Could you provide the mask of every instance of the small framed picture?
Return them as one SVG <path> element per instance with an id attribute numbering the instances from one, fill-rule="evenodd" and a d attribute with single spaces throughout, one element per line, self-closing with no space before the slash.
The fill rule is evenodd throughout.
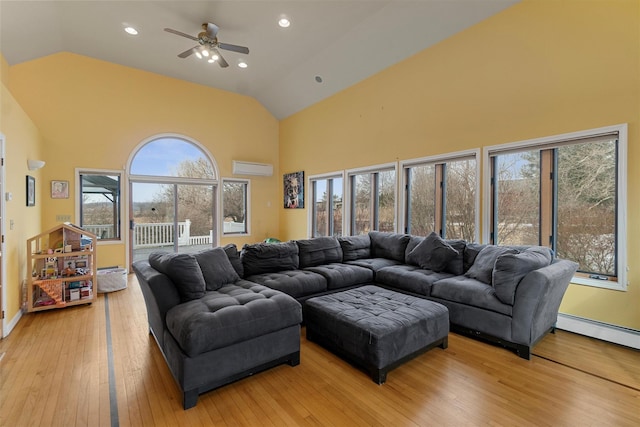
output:
<path id="1" fill-rule="evenodd" d="M 51 180 L 51 198 L 56 199 L 65 199 L 69 198 L 69 182 L 67 181 Z"/>
<path id="2" fill-rule="evenodd" d="M 27 175 L 26 178 L 26 206 L 35 206 L 35 195 L 36 191 L 35 186 L 35 178 L 31 176 Z"/>
<path id="3" fill-rule="evenodd" d="M 304 171 L 300 171 L 283 175 L 284 199 L 284 209 L 299 209 L 304 208 Z"/>

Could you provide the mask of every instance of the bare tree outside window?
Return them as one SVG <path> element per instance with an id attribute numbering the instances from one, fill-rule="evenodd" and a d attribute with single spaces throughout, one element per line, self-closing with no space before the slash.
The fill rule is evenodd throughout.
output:
<path id="1" fill-rule="evenodd" d="M 615 140 L 604 142 L 572 145 L 558 148 L 558 227 L 557 248 L 558 256 L 576 261 L 580 264 L 579 271 L 592 272 L 607 275 L 616 275 L 615 239 L 616 227 L 616 149 Z"/>
<path id="2" fill-rule="evenodd" d="M 461 239 L 471 242 L 475 240 L 476 182 L 476 163 L 475 159 L 466 159 L 458 161 L 451 161 L 446 164 L 446 192 L 445 197 L 446 213 L 445 218 L 446 238 L 451 239 Z"/>
<path id="3" fill-rule="evenodd" d="M 228 234 L 247 233 L 247 203 L 248 181 L 233 181 L 225 180 L 222 185 L 223 209 L 223 233 Z"/>
<path id="4" fill-rule="evenodd" d="M 540 187 L 539 152 L 535 151 L 527 152 L 506 154 L 497 156 L 496 166 L 498 173 L 496 182 L 498 197 L 497 216 L 498 220 L 497 243 L 505 245 L 539 245 L 539 223 Z"/>
<path id="5" fill-rule="evenodd" d="M 415 235 L 422 236 L 426 236 L 435 230 L 436 191 L 435 164 L 430 164 L 412 167 L 409 173 L 409 204 L 408 208 L 409 220 L 408 224 L 409 226 L 408 232 Z"/>

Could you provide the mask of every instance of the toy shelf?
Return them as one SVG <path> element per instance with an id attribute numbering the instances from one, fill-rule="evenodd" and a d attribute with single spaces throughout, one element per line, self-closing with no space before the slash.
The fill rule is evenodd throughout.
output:
<path id="1" fill-rule="evenodd" d="M 82 229 L 72 224 L 65 223 L 37 235 L 27 240 L 27 251 L 28 267 L 31 273 L 27 279 L 27 311 L 32 312 L 92 303 L 97 296 L 97 290 L 95 285 L 97 276 L 96 249 L 97 237 L 93 234 Z"/>

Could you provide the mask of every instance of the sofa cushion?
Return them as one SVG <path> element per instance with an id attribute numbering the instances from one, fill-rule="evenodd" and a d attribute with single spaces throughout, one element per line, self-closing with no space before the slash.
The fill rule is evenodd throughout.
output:
<path id="1" fill-rule="evenodd" d="M 230 261 L 225 250 L 219 247 L 215 247 L 194 254 L 202 272 L 206 285 L 206 289 L 211 291 L 219 289 L 226 284 L 235 283 L 240 278 Z"/>
<path id="2" fill-rule="evenodd" d="M 514 305 L 516 289 L 521 279 L 529 272 L 549 265 L 553 259 L 549 248 L 538 246 L 533 246 L 519 253 L 507 253 L 499 256 L 495 263 L 492 277 L 492 281 L 497 297 L 504 303 Z"/>
<path id="3" fill-rule="evenodd" d="M 166 317 L 168 329 L 185 353 L 191 357 L 219 348 L 245 341 L 301 323 L 302 319 L 301 307 L 299 303 L 289 296 L 275 290 L 244 280 L 240 280 L 234 284 L 224 286 L 218 290 L 208 292 L 202 298 L 178 305 L 169 310 Z"/>
<path id="4" fill-rule="evenodd" d="M 355 265 L 336 263 L 322 265 L 306 268 L 305 270 L 317 273 L 321 275 L 326 279 L 328 289 L 335 289 L 373 282 L 373 278 L 374 274 L 372 270 L 368 268 Z"/>
<path id="5" fill-rule="evenodd" d="M 369 258 L 365 259 L 360 259 L 346 262 L 346 264 L 354 265 L 364 267 L 369 269 L 375 272 L 383 268 L 395 265 L 399 265 L 402 263 L 397 261 L 385 258 Z M 374 276 L 375 279 L 375 273 Z"/>
<path id="6" fill-rule="evenodd" d="M 492 286 L 472 278 L 462 275 L 442 279 L 433 283 L 431 289 L 431 297 L 488 310 L 510 316 L 512 315 L 513 309 L 512 305 L 505 304 L 497 298 L 495 290 Z"/>
<path id="7" fill-rule="evenodd" d="M 199 265 L 195 257 L 191 254 L 181 253 L 154 252 L 149 255 L 149 264 L 158 271 L 167 275 L 174 283 L 180 296 L 181 301 L 185 302 L 200 298 L 205 295 L 206 287 L 205 280 Z"/>
<path id="8" fill-rule="evenodd" d="M 371 258 L 384 258 L 400 262 L 404 262 L 405 258 L 405 251 L 410 239 L 410 235 L 388 232 L 370 231 L 369 236 L 371 240 Z"/>
<path id="9" fill-rule="evenodd" d="M 371 257 L 371 252 L 370 247 L 371 243 L 369 235 L 365 234 L 366 235 L 350 236 L 345 236 L 337 237 L 343 252 L 343 261 L 351 261 Z"/>
<path id="10" fill-rule="evenodd" d="M 448 262 L 443 271 L 456 275 L 462 275 L 468 268 L 464 268 L 464 261 L 466 246 L 467 244 L 465 240 L 457 239 L 445 239 L 444 241 L 458 252 L 458 254 Z M 419 266 L 418 262 L 412 262 L 409 255 L 417 245 L 424 241 L 425 237 L 417 236 L 411 236 L 405 252 L 405 264 Z"/>
<path id="11" fill-rule="evenodd" d="M 298 247 L 295 242 L 285 242 L 272 244 L 267 243 L 245 244 L 242 249 L 241 256 L 245 277 L 247 277 L 258 274 L 298 269 L 299 263 Z"/>
<path id="12" fill-rule="evenodd" d="M 409 255 L 409 260 L 423 269 L 439 272 L 443 271 L 446 267 L 448 263 L 459 255 L 458 251 L 447 243 L 436 233 L 432 232 L 413 249 Z"/>
<path id="13" fill-rule="evenodd" d="M 342 262 L 343 252 L 339 242 L 336 237 L 318 237 L 316 238 L 300 240 L 296 241 L 299 251 L 299 268 L 311 267 L 326 264 Z"/>
<path id="14" fill-rule="evenodd" d="M 285 271 L 265 273 L 246 277 L 246 280 L 261 284 L 270 288 L 281 291 L 295 298 L 304 297 L 315 293 L 327 291 L 327 281 L 322 275 L 306 270 L 288 270 Z"/>
<path id="15" fill-rule="evenodd" d="M 432 284 L 437 281 L 452 276 L 452 273 L 442 272 L 437 272 L 430 270 L 421 269 L 420 267 L 411 265 L 402 264 L 383 268 L 376 271 L 376 284 L 387 286 L 399 290 L 409 292 L 423 296 L 430 296 Z"/>
<path id="16" fill-rule="evenodd" d="M 492 284 L 492 275 L 495 263 L 498 257 L 501 255 L 509 253 L 514 254 L 518 252 L 514 249 L 502 246 L 487 245 L 476 256 L 473 264 L 465 274 L 467 277 L 476 279 L 486 284 Z"/>
<path id="17" fill-rule="evenodd" d="M 240 258 L 240 254 L 235 244 L 231 243 L 224 246 L 223 249 L 227 255 L 233 267 L 236 271 L 239 277 L 243 278 L 244 274 L 244 269 Z"/>

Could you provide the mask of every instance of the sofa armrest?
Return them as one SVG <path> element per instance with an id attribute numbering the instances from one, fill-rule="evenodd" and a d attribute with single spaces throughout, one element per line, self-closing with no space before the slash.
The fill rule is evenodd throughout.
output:
<path id="1" fill-rule="evenodd" d="M 150 266 L 147 260 L 133 262 L 132 266 L 141 288 L 147 310 L 149 327 L 162 347 L 163 332 L 166 327 L 165 319 L 167 311 L 176 305 L 181 304 L 180 296 L 173 282 L 169 277 Z"/>
<path id="2" fill-rule="evenodd" d="M 516 290 L 512 321 L 512 340 L 516 343 L 528 345 L 533 344 L 555 325 L 560 304 L 570 282 L 578 267 L 577 263 L 567 260 L 555 260 L 551 265 L 529 272 L 520 282 Z"/>

